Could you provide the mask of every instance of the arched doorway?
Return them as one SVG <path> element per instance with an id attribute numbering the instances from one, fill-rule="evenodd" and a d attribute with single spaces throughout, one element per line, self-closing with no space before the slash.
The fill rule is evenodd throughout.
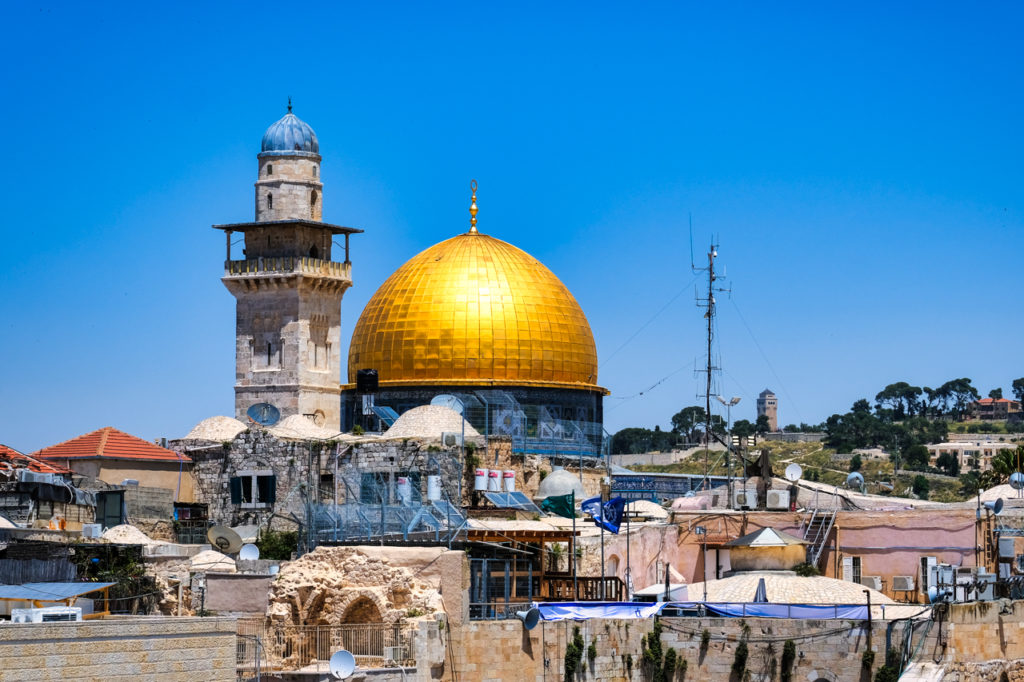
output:
<path id="1" fill-rule="evenodd" d="M 341 622 L 347 624 L 357 624 L 382 623 L 383 619 L 378 607 L 373 601 L 366 597 L 360 597 L 351 603 L 344 612 Z"/>

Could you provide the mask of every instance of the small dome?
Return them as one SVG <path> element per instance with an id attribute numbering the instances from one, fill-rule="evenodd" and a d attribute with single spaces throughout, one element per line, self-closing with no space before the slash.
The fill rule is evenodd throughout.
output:
<path id="1" fill-rule="evenodd" d="M 576 505 L 582 502 L 586 497 L 584 489 L 578 477 L 561 467 L 556 467 L 540 482 L 535 499 L 543 499 L 565 495 L 574 492 Z"/>
<path id="2" fill-rule="evenodd" d="M 289 104 L 289 112 L 283 117 L 268 128 L 263 137 L 261 149 L 261 153 L 304 153 L 319 154 L 319 149 L 317 136 L 311 127 L 292 113 Z"/>

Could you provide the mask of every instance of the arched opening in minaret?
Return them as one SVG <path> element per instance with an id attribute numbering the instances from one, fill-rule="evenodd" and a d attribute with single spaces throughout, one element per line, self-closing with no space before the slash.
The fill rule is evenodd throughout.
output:
<path id="1" fill-rule="evenodd" d="M 314 245 L 310 247 L 309 253 L 309 257 L 315 259 L 319 257 L 318 248 Z"/>
<path id="2" fill-rule="evenodd" d="M 310 205 L 311 209 L 311 218 L 315 217 L 315 211 L 318 198 L 318 194 L 316 190 L 311 191 Z"/>
<path id="3" fill-rule="evenodd" d="M 272 210 L 273 208 L 273 198 L 272 193 L 268 193 L 267 196 L 267 206 L 268 210 Z"/>
<path id="4" fill-rule="evenodd" d="M 273 165 L 268 163 L 267 168 L 267 174 L 268 176 L 273 174 Z"/>

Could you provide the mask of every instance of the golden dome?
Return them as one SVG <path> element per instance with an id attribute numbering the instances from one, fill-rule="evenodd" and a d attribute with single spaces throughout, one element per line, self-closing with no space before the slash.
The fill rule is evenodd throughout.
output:
<path id="1" fill-rule="evenodd" d="M 354 384 L 359 369 L 377 369 L 381 386 L 456 385 L 536 386 L 597 389 L 597 349 L 586 316 L 570 292 L 550 270 L 527 253 L 507 243 L 472 230 L 432 246 L 406 262 L 374 294 L 356 324 L 349 351 L 348 378 Z"/>

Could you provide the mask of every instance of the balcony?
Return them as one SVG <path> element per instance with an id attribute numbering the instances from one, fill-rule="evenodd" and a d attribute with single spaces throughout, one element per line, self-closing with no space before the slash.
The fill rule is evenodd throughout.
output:
<path id="1" fill-rule="evenodd" d="M 351 280 L 351 263 L 332 261 L 308 257 L 279 257 L 275 258 L 261 258 L 225 261 L 225 278 L 276 277 L 297 275 L 310 276 L 349 281 Z"/>

